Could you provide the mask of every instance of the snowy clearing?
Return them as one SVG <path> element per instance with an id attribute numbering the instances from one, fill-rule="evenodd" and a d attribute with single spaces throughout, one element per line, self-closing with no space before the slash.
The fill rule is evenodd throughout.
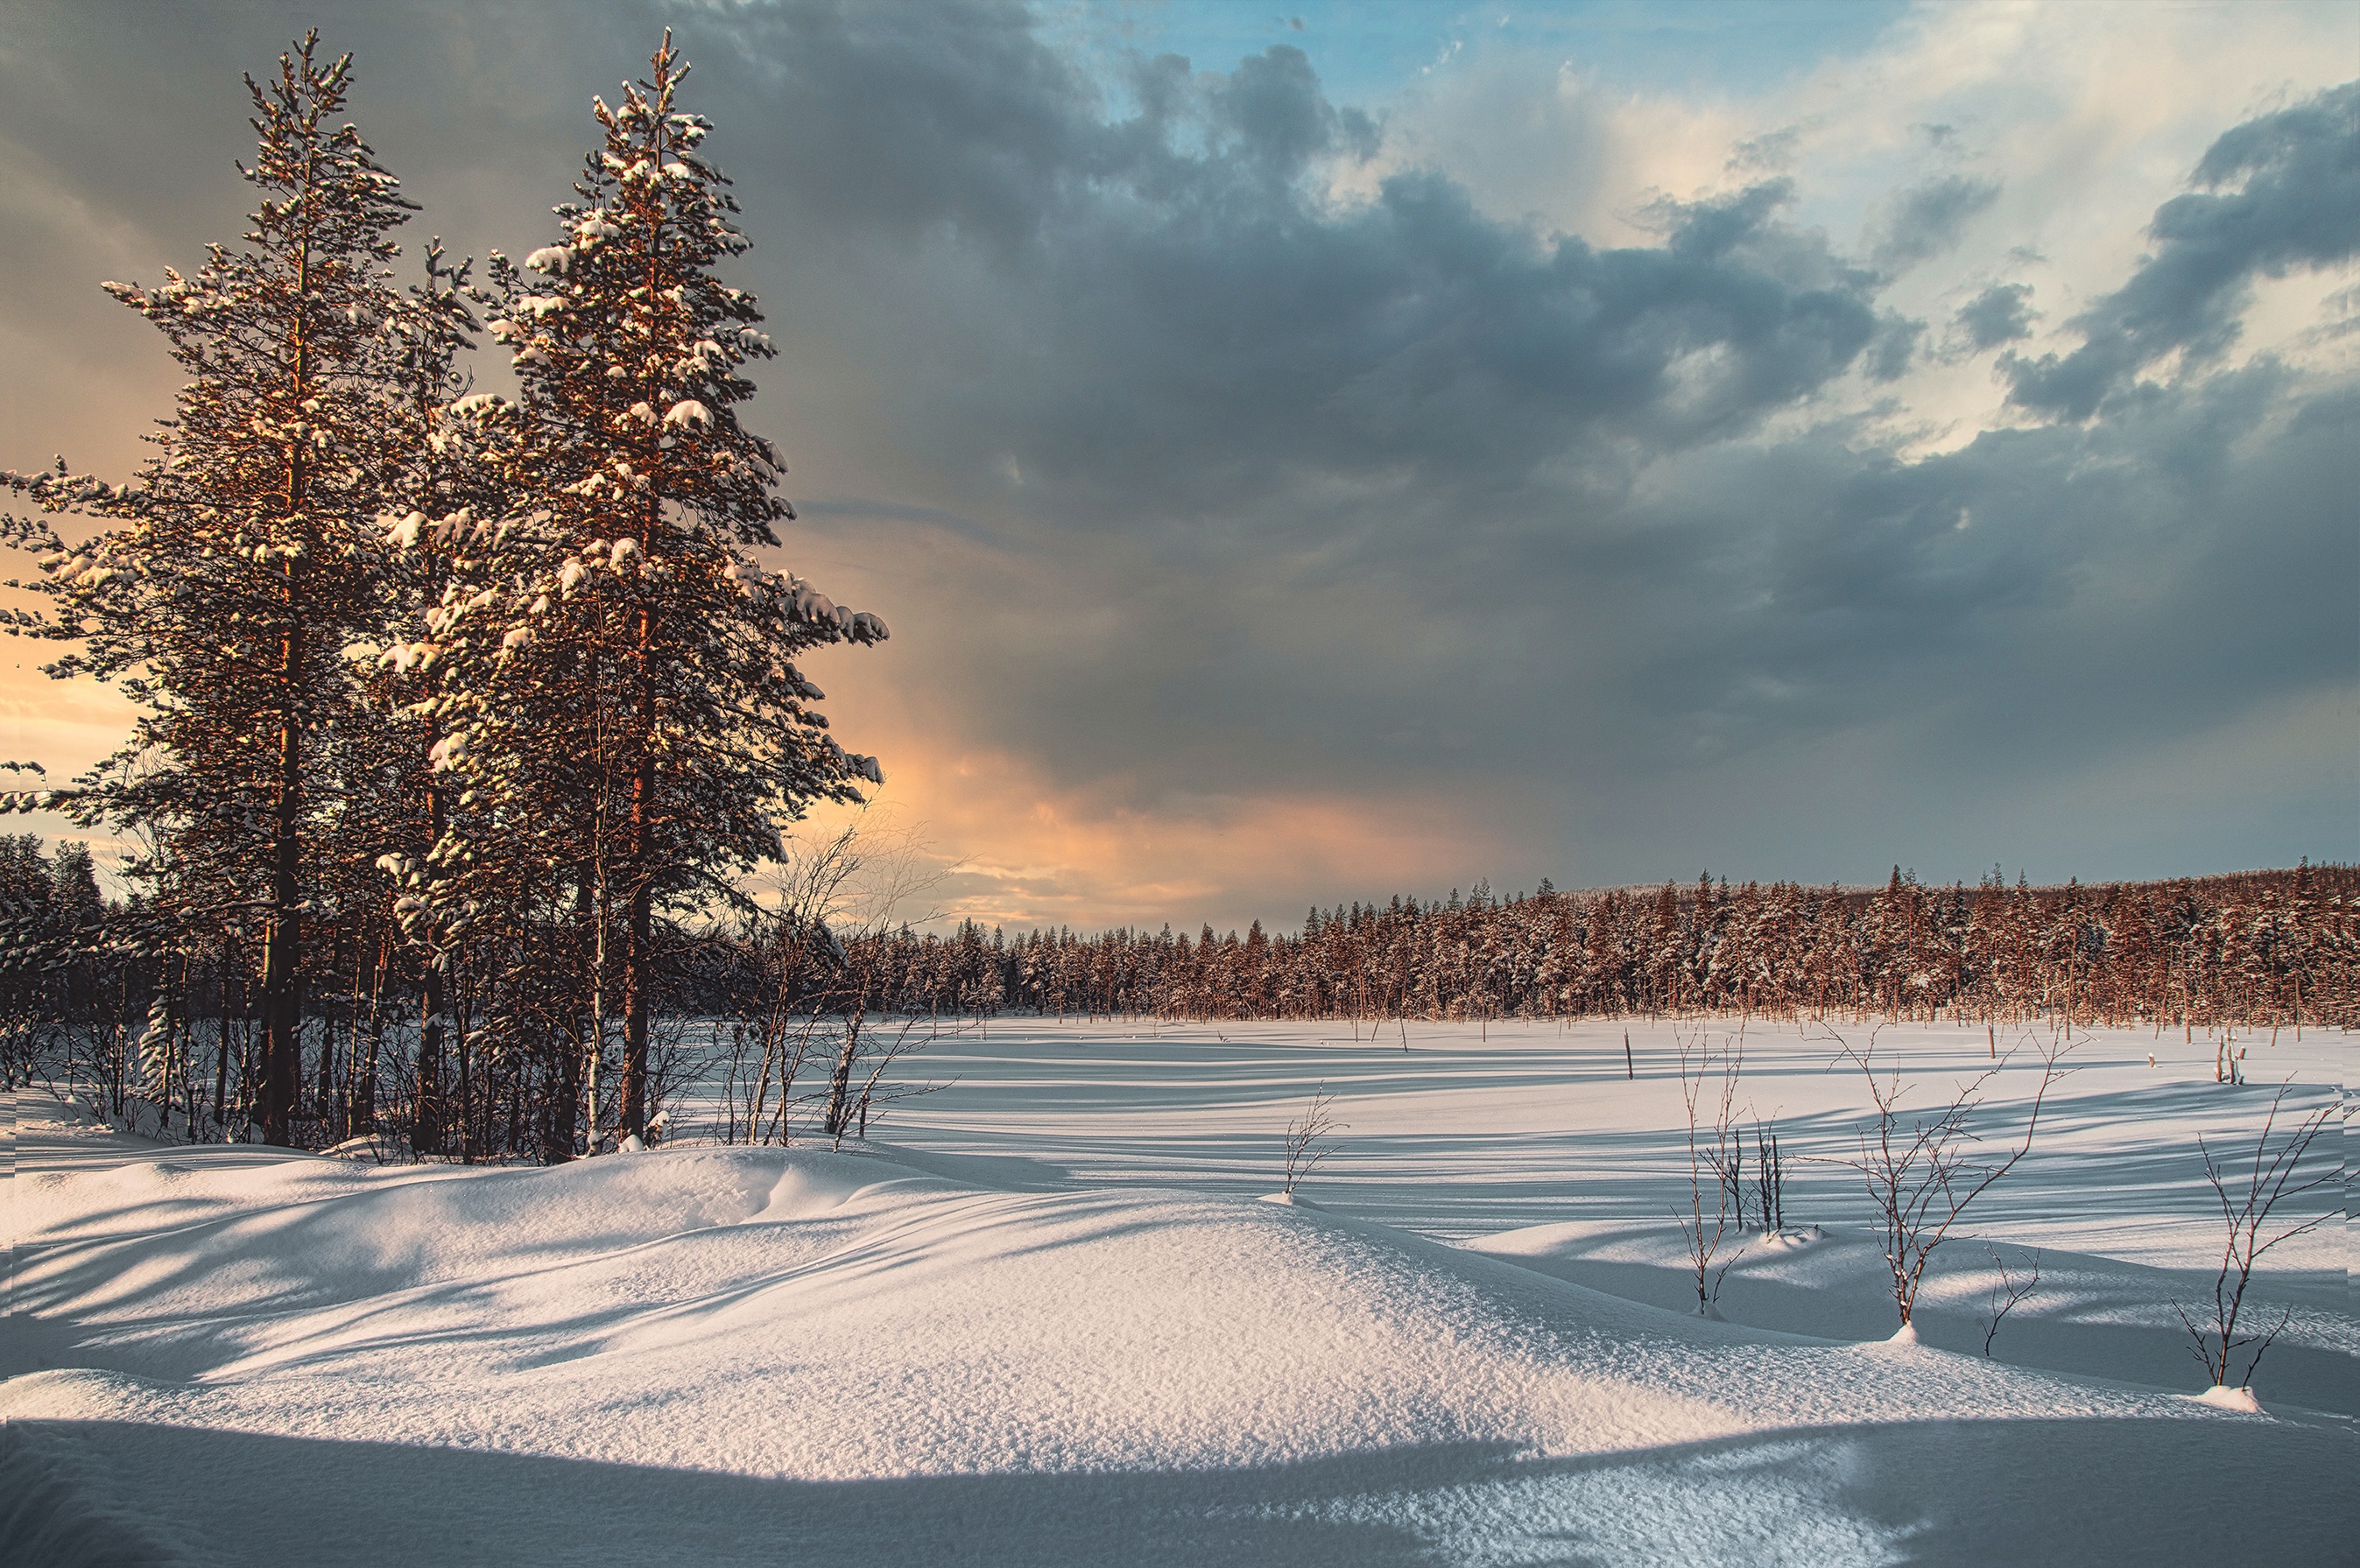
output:
<path id="1" fill-rule="evenodd" d="M 1716 1323 L 1699 1318 L 1671 1207 L 1688 1190 L 1672 1025 L 1343 1025 L 1165 1026 L 998 1019 L 939 1042 L 912 1071 L 949 1086 L 898 1106 L 866 1145 L 670 1149 L 548 1170 L 397 1166 L 137 1140 L 28 1093 L 16 1105 L 0 1553 L 12 1563 L 319 1563 L 628 1561 L 1043 1563 L 1810 1563 L 2351 1560 L 2360 1533 L 2349 1488 L 2356 1330 L 2338 1225 L 2273 1253 L 2254 1291 L 2290 1323 L 2255 1381 L 2263 1417 L 2199 1402 L 2203 1379 L 2168 1303 L 2210 1291 L 2212 1236 L 2194 1139 L 2250 1140 L 2277 1079 L 2332 1096 L 2346 1042 L 2339 1033 L 2253 1051 L 2246 1086 L 2213 1084 L 2206 1042 L 2104 1031 L 2078 1048 L 2031 1155 L 1941 1249 L 1918 1304 L 1919 1347 L 1887 1345 L 1895 1314 L 1854 1175 L 1805 1161 L 1789 1176 L 1785 1237 L 1730 1237 Z M 1841 1153 L 1865 1098 L 1813 1028 L 1748 1026 L 1740 1105 L 1778 1126 L 1792 1161 Z M 1906 1026 L 1880 1036 L 1927 1105 L 1989 1062 L 1983 1027 Z M 1335 1097 L 1334 1154 L 1278 1204 L 1284 1128 L 1323 1083 Z M 2040 1248 L 2041 1283 L 1982 1349 L 1994 1254 L 2017 1268 Z M 1985 1138 L 2020 1127 L 2021 1068 L 1991 1083 Z"/>

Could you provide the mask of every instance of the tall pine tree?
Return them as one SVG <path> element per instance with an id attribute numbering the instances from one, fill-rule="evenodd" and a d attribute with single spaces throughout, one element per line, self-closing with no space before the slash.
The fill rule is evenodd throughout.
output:
<path id="1" fill-rule="evenodd" d="M 714 268 L 748 249 L 726 181 L 698 153 L 709 125 L 674 106 L 684 73 L 667 34 L 646 81 L 626 85 L 618 105 L 593 101 L 604 137 L 560 217 L 560 239 L 493 277 L 505 296 L 489 332 L 512 347 L 521 394 L 513 408 L 475 407 L 480 423 L 501 433 L 481 448 L 512 502 L 504 517 L 457 516 L 415 532 L 452 541 L 452 584 L 406 657 L 445 670 L 442 688 L 421 706 L 442 731 L 437 762 L 463 777 L 466 807 L 433 854 L 429 884 L 457 919 L 497 863 L 538 859 L 548 874 L 574 877 L 595 926 L 594 1061 L 604 1040 L 609 960 L 619 982 L 622 1043 L 618 1133 L 647 1133 L 649 1022 L 656 986 L 655 917 L 660 908 L 729 896 L 731 873 L 781 854 L 781 828 L 815 800 L 855 801 L 879 768 L 836 744 L 793 657 L 821 643 L 883 641 L 882 621 L 840 608 L 799 579 L 768 571 L 748 551 L 779 543 L 773 525 L 794 515 L 774 491 L 784 468 L 771 444 L 743 428 L 738 410 L 754 390 L 739 368 L 772 354 L 755 299 L 717 278 Z"/>
<path id="2" fill-rule="evenodd" d="M 213 245 L 202 268 L 156 286 L 106 285 L 162 331 L 191 377 L 139 476 L 120 487 L 60 470 L 7 481 L 53 511 L 81 510 L 114 524 L 89 543 L 72 547 L 41 523 L 15 524 L 15 540 L 47 548 L 40 561 L 56 612 L 44 632 L 82 644 L 49 670 L 113 680 L 144 709 L 128 746 L 85 783 L 75 806 L 85 822 L 145 832 L 164 855 L 134 868 L 195 917 L 261 924 L 264 1045 L 259 1113 L 267 1139 L 288 1142 L 300 1069 L 303 942 L 321 839 L 341 802 L 334 784 L 336 749 L 363 725 L 348 646 L 377 632 L 383 611 L 379 511 L 402 455 L 386 402 L 404 301 L 388 282 L 388 234 L 412 208 L 343 113 L 352 76 L 350 56 L 322 61 L 315 32 L 300 40 L 267 85 L 247 78 L 259 150 L 243 175 L 261 194 L 241 249 Z"/>

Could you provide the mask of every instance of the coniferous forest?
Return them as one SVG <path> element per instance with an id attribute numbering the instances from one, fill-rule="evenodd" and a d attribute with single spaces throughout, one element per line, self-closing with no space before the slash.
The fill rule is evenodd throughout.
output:
<path id="1" fill-rule="evenodd" d="M 1421 907 L 1414 898 L 1309 912 L 1299 934 L 1142 931 L 988 933 L 970 921 L 943 938 L 901 931 L 858 938 L 856 967 L 872 976 L 866 1002 L 875 1011 L 1146 1015 L 1173 1018 L 1480 1019 L 1692 1014 L 1987 1019 L 2066 1018 L 2097 1025 L 2349 1025 L 2360 1019 L 2360 871 L 2304 866 L 2292 870 L 2152 882 L 2035 888 L 1989 877 L 1978 887 L 1928 887 L 1897 868 L 1882 892 L 1719 881 L 1598 891 L 1492 897 L 1485 887 Z"/>
<path id="2" fill-rule="evenodd" d="M 780 453 L 741 423 L 749 365 L 772 355 L 757 301 L 719 275 L 748 246 L 669 39 L 616 104 L 596 103 L 596 138 L 552 229 L 518 262 L 396 245 L 418 212 L 345 114 L 354 66 L 306 37 L 249 91 L 257 137 L 247 226 L 184 275 L 105 288 L 158 328 L 187 381 L 142 470 L 120 484 L 58 466 L 0 476 L 28 511 L 5 524 L 42 612 L 9 611 L 15 635 L 57 644 L 50 674 L 115 682 L 141 710 L 125 746 L 84 777 L 55 785 L 25 760 L 10 808 L 52 811 L 135 846 L 109 902 L 84 846 L 0 840 L 0 1062 L 8 1084 L 69 1084 L 179 1137 L 321 1146 L 377 1137 L 423 1157 L 556 1160 L 662 1133 L 664 1106 L 713 1062 L 695 1040 L 732 1040 L 728 1073 L 752 1085 L 728 1136 L 780 1137 L 791 1102 L 832 1133 L 863 1114 L 903 1039 L 880 1020 L 1027 1011 L 1189 1018 L 1550 1018 L 1636 1013 L 1945 1018 L 2289 1029 L 2360 1022 L 2360 870 L 2331 866 L 2134 885 L 1928 887 L 1896 870 L 1882 891 L 1711 880 L 1643 889 L 1472 896 L 1312 910 L 1297 932 L 930 931 L 840 919 L 827 866 L 783 903 L 749 897 L 748 874 L 793 858 L 781 834 L 814 803 L 858 803 L 882 768 L 837 743 L 796 659 L 815 647 L 882 642 L 887 627 L 759 560 L 788 519 Z M 476 390 L 475 354 L 505 354 L 514 392 Z"/>

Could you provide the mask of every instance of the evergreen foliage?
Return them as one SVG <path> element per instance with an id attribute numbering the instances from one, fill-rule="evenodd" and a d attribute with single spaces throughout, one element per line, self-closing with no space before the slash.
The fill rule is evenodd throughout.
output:
<path id="1" fill-rule="evenodd" d="M 855 966 L 875 978 L 863 1005 L 873 1012 L 1139 1014 L 1177 1018 L 1465 1019 L 1697 1015 L 2073 1019 L 2084 1023 L 2169 1022 L 2175 1027 L 2342 1025 L 2360 1021 L 2360 870 L 2305 866 L 2292 870 L 2136 884 L 1929 887 L 1899 872 L 1882 892 L 1718 882 L 1523 896 L 1313 909 L 1298 934 L 1181 937 L 1125 929 L 1091 935 L 1035 931 L 1011 939 L 967 922 L 948 935 L 900 931 L 860 937 Z"/>
<path id="2" fill-rule="evenodd" d="M 285 56 L 268 85 L 247 79 L 259 150 L 242 174 L 261 193 L 241 248 L 215 245 L 193 276 L 169 271 L 163 285 L 107 284 L 108 290 L 157 326 L 191 377 L 138 478 L 119 487 L 64 472 L 10 482 L 53 510 L 72 507 L 116 525 L 76 549 L 43 526 L 19 529 L 36 546 L 55 616 L 42 630 L 79 644 L 49 670 L 115 681 L 144 710 L 130 741 L 75 802 L 81 821 L 148 835 L 158 854 L 132 874 L 192 916 L 249 911 L 261 922 L 265 1135 L 284 1142 L 294 1102 L 306 917 L 322 873 L 321 843 L 342 807 L 338 750 L 363 724 L 347 646 L 375 635 L 385 617 L 374 522 L 401 453 L 388 444 L 388 327 L 402 312 L 385 267 L 396 249 L 388 235 L 412 210 L 353 126 L 338 121 L 351 77 L 350 56 L 322 63 L 313 33 Z"/>
<path id="3" fill-rule="evenodd" d="M 770 443 L 742 428 L 737 409 L 754 391 L 738 367 L 772 354 L 754 299 L 715 277 L 714 267 L 747 248 L 725 180 L 697 152 L 709 126 L 674 105 L 683 75 L 667 34 L 646 82 L 628 84 L 618 106 L 595 105 L 605 136 L 560 218 L 561 240 L 497 272 L 503 298 L 490 334 L 511 346 L 523 393 L 513 409 L 483 408 L 508 510 L 444 525 L 458 545 L 450 583 L 415 653 L 445 671 L 442 690 L 421 705 L 442 732 L 437 766 L 459 774 L 475 805 L 429 855 L 446 901 L 469 888 L 467 868 L 533 843 L 545 861 L 588 877 L 597 909 L 617 909 L 623 1038 L 620 1118 L 624 1136 L 643 1136 L 656 909 L 733 898 L 729 875 L 783 854 L 779 827 L 818 799 L 852 802 L 881 769 L 836 744 L 793 657 L 822 643 L 883 641 L 881 620 L 842 610 L 800 580 L 767 571 L 745 548 L 778 544 L 772 524 L 792 514 L 773 490 L 784 468 Z"/>

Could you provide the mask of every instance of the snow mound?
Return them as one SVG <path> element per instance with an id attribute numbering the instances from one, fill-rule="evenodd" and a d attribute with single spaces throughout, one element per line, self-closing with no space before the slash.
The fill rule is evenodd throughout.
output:
<path id="1" fill-rule="evenodd" d="M 1473 1440 L 1558 1456 L 1695 1442 L 1801 1420 L 2187 1410 L 1970 1366 L 1896 1370 L 1841 1348 L 1750 1334 L 1580 1290 L 1419 1238 L 1307 1208 L 1158 1192 L 1011 1192 L 960 1183 L 871 1154 L 708 1149 L 593 1160 L 549 1171 L 372 1168 L 317 1160 L 206 1171 L 195 1160 L 148 1161 L 41 1183 L 27 1206 L 34 1242 L 16 1276 L 18 1306 L 78 1323 L 83 1356 L 139 1383 L 11 1383 L 0 1407 L 17 1418 L 165 1420 L 245 1430 L 321 1433 L 360 1428 L 384 1439 L 803 1477 L 1285 1464 L 1371 1448 Z"/>
<path id="2" fill-rule="evenodd" d="M 2239 1413 L 2258 1415 L 2266 1413 L 2249 1387 L 2232 1388 L 2217 1384 L 2193 1398 L 2195 1401 L 2214 1408 Z"/>
<path id="3" fill-rule="evenodd" d="M 0 1384 L 13 1481 L 0 1551 L 7 1562 L 171 1562 L 155 1541 L 236 1541 L 238 1563 L 578 1562 L 585 1527 L 615 1561 L 776 1562 L 781 1544 L 828 1563 L 1849 1563 L 2026 1560 L 2027 1541 L 2084 1562 L 2126 1548 L 2202 1545 L 2205 1514 L 2262 1484 L 2335 1496 L 2349 1439 L 2275 1421 L 2230 1421 L 2188 1399 L 2060 1378 L 1961 1356 L 1908 1354 L 1698 1319 L 1314 1207 L 1156 1189 L 1034 1191 L 1024 1161 L 949 1163 L 889 1149 L 667 1149 L 541 1171 L 382 1166 L 141 1149 L 124 1142 L 119 1164 L 20 1175 L 14 1309 L 47 1327 L 39 1368 Z M 2027 1512 L 2027 1479 L 2068 1465 L 2144 1523 L 2090 1525 L 2074 1497 Z M 2346 1524 L 2322 1512 L 2270 1520 L 2263 1533 L 2298 1561 Z M 294 1475 L 333 1508 L 270 1507 Z"/>
<path id="4" fill-rule="evenodd" d="M 1716 1304 L 1727 1319 L 1762 1328 L 1866 1344 L 1892 1341 L 1983 1357 L 1992 1317 L 2005 1298 L 1997 1266 L 2004 1262 L 2020 1287 L 2031 1275 L 2032 1248 L 1954 1237 L 1935 1253 L 1913 1312 L 1914 1340 L 1896 1335 L 1891 1278 L 1877 1238 L 1867 1231 L 1816 1225 L 1778 1236 L 1732 1236 L 1713 1264 L 1721 1272 Z M 2187 1335 L 2171 1302 L 2208 1301 L 2212 1277 L 2203 1270 L 2160 1269 L 2089 1254 L 2046 1247 L 2038 1253 L 2039 1284 L 2009 1310 L 1989 1338 L 1989 1354 L 2000 1363 L 2184 1390 L 2191 1364 Z M 1527 1227 L 1470 1241 L 1470 1249 L 1622 1298 L 1692 1312 L 1697 1290 L 1683 1236 L 1669 1221 L 1584 1221 Z M 2258 1374 L 2274 1407 L 2360 1415 L 2360 1323 L 2313 1299 L 2282 1297 L 2289 1282 L 2274 1277 L 2258 1282 L 2247 1303 L 2265 1302 L 2265 1321 L 2275 1322 L 2281 1304 L 2291 1309 L 2290 1321 Z"/>
<path id="5" fill-rule="evenodd" d="M 1297 1209 L 1162 1192 L 1007 1192 L 961 1184 L 873 1156 L 712 1149 L 594 1160 L 546 1171 L 377 1169 L 313 1161 L 205 1172 L 184 1161 L 148 1161 L 47 1182 L 29 1207 L 39 1247 L 17 1273 L 18 1304 L 81 1324 L 83 1354 L 138 1380 L 18 1379 L 0 1399 L 15 1418 L 169 1420 L 253 1431 L 333 1432 L 355 1421 L 379 1438 L 808 1477 L 1283 1463 L 1359 1449 L 1475 1438 L 1558 1454 L 1688 1441 L 1756 1425 L 1713 1398 L 1701 1345 L 1659 1313 L 1559 1287 L 1419 1239 Z M 1632 1354 L 1644 1347 L 1679 1373 L 1641 1372 Z M 583 1422 L 585 1402 L 614 1419 Z"/>

